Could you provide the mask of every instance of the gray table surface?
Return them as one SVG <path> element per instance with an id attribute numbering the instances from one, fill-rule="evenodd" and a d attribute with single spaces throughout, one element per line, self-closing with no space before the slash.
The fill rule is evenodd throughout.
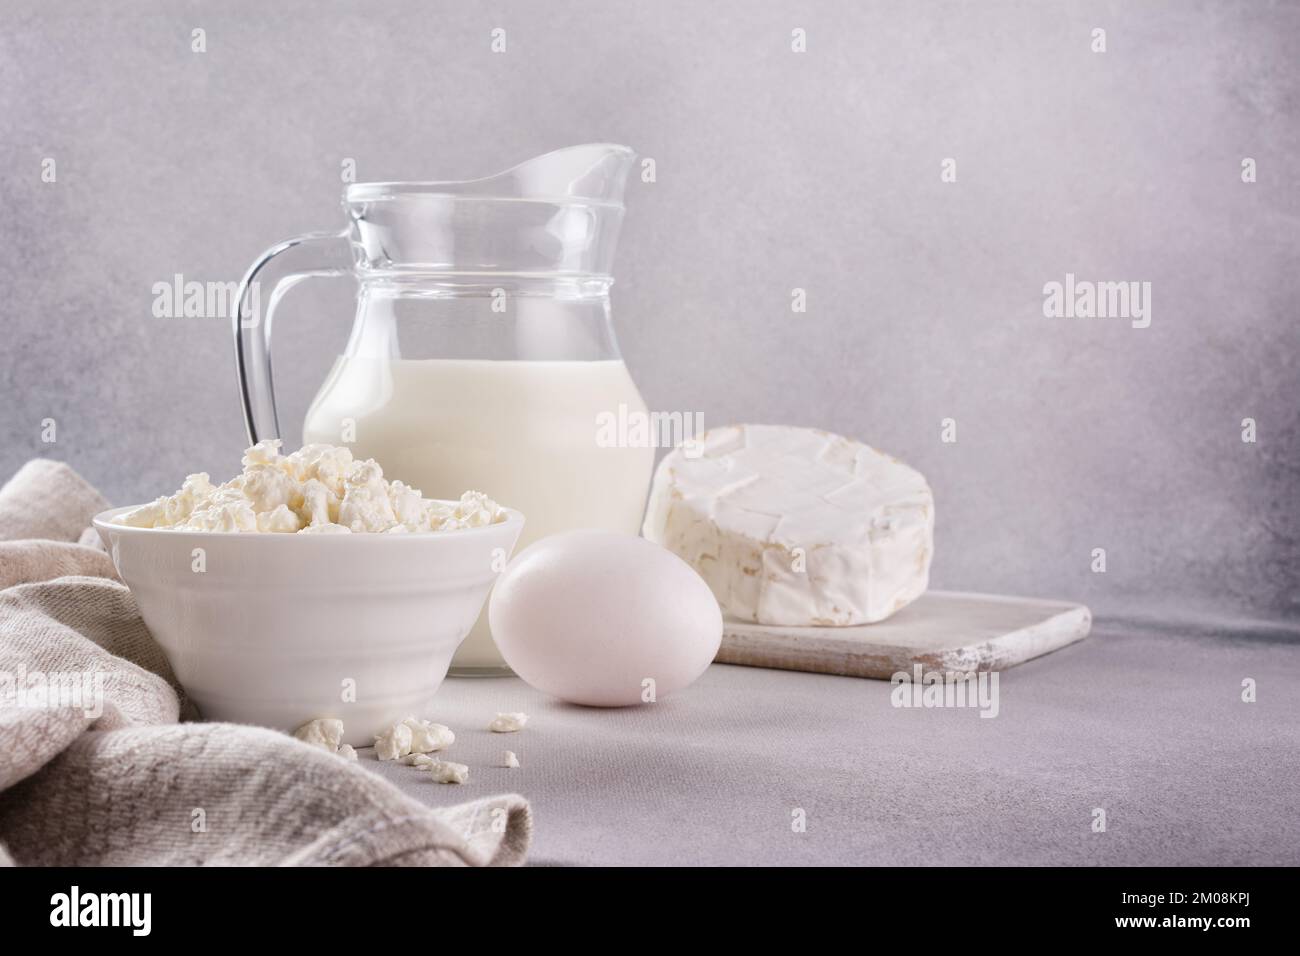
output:
<path id="1" fill-rule="evenodd" d="M 513 678 L 446 680 L 430 717 L 452 726 L 459 738 L 446 757 L 471 765 L 471 780 L 464 786 L 439 785 L 411 767 L 376 763 L 372 751 L 362 751 L 363 762 L 431 806 L 511 791 L 527 796 L 536 816 L 530 863 L 591 865 L 1048 864 L 1300 864 L 1300 679 L 1300 644 L 1293 640 L 1195 636 L 1100 622 L 1086 641 L 1000 674 L 1000 715 L 982 719 L 976 710 L 895 709 L 886 682 L 714 664 L 694 686 L 654 704 L 619 710 L 587 709 L 550 699 Z M 484 728 L 496 711 L 526 711 L 532 719 L 520 734 L 493 735 Z M 490 766 L 503 749 L 515 750 L 523 766 L 512 770 Z M 1257 681 L 1256 702 L 1240 699 L 1244 678 Z M 1106 832 L 1093 832 L 1094 808 L 1106 810 Z M 791 828 L 795 809 L 805 811 L 806 832 Z"/>

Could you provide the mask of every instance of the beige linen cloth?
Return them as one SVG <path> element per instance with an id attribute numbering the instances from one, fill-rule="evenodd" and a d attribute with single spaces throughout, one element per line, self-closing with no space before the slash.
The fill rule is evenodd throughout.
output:
<path id="1" fill-rule="evenodd" d="M 177 722 L 187 706 L 169 667 L 88 521 L 108 505 L 94 489 L 65 464 L 37 459 L 27 464 L 0 491 L 0 865 L 507 865 L 523 863 L 532 831 L 528 803 L 517 795 L 500 795 L 449 808 L 430 809 L 355 763 L 269 730 L 229 724 Z M 80 703 L 57 706 L 17 694 L 18 683 L 66 675 L 102 674 L 102 714 Z"/>

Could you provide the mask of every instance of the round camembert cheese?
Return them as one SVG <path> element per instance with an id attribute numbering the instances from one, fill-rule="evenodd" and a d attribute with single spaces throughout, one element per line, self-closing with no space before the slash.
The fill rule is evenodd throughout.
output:
<path id="1" fill-rule="evenodd" d="M 786 626 L 843 626 L 878 622 L 892 615 L 926 591 L 933 548 L 934 509 L 932 492 L 922 474 L 868 445 L 824 431 L 784 426 L 740 425 L 714 429 L 666 455 L 656 472 L 642 534 L 677 554 L 695 569 L 709 585 L 727 616 L 743 621 Z"/>

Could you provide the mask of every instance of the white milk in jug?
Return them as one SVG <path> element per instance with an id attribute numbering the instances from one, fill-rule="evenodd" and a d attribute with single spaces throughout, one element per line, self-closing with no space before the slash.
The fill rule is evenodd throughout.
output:
<path id="1" fill-rule="evenodd" d="M 653 464 L 653 447 L 600 447 L 596 419 L 603 413 L 618 415 L 621 404 L 633 415 L 646 415 L 646 406 L 621 360 L 541 361 L 340 357 L 304 419 L 304 442 L 347 443 L 356 457 L 377 459 L 388 478 L 401 480 L 422 491 L 425 497 L 458 498 L 464 490 L 479 490 L 504 505 L 523 511 L 527 523 L 514 553 L 541 537 L 565 530 L 595 528 L 635 534 L 639 530 Z M 503 661 L 490 639 L 485 612 L 454 658 L 453 667 L 462 670 L 503 668 Z"/>

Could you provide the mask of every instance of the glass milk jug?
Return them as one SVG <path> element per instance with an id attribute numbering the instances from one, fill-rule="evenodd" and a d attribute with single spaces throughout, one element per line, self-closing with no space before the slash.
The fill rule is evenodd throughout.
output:
<path id="1" fill-rule="evenodd" d="M 347 444 L 357 457 L 377 459 L 389 479 L 400 479 L 432 498 L 456 498 L 471 488 L 524 512 L 526 523 L 518 548 L 547 535 L 579 527 L 638 532 L 653 464 L 654 449 L 611 440 L 596 424 L 646 414 L 646 407 L 622 361 L 612 327 L 609 297 L 612 261 L 623 211 L 622 194 L 634 153 L 622 145 L 592 144 L 553 151 L 489 178 L 460 182 L 364 183 L 346 187 L 343 204 L 350 223 L 342 233 L 308 235 L 279 244 L 263 255 L 246 276 L 234 324 L 239 381 L 250 442 L 281 435 L 272 386 L 270 338 L 274 308 L 284 292 L 303 277 L 352 274 L 358 282 L 358 307 L 349 342 L 309 407 L 302 442 Z M 485 612 L 453 660 L 453 673 L 495 673 L 507 670 L 490 636 Z M 252 307 L 266 302 L 263 316 Z"/>

